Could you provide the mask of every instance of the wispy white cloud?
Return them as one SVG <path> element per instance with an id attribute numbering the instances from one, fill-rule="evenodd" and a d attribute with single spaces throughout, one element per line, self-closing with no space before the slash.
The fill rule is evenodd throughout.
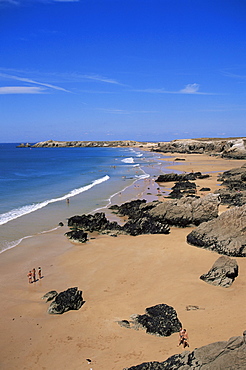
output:
<path id="1" fill-rule="evenodd" d="M 225 71 L 221 72 L 226 76 L 229 77 L 242 80 L 246 80 L 246 75 L 232 73 Z"/>
<path id="2" fill-rule="evenodd" d="M 196 83 L 192 83 L 194 84 L 189 84 L 185 86 L 185 88 L 180 90 L 179 93 L 186 94 L 194 94 L 198 93 L 198 92 L 200 85 Z"/>
<path id="3" fill-rule="evenodd" d="M 41 87 L 34 87 L 18 86 L 7 86 L 5 87 L 0 87 L 0 94 L 39 94 L 43 93 L 45 89 Z"/>
<path id="4" fill-rule="evenodd" d="M 114 114 L 144 114 L 153 113 L 157 113 L 157 111 L 144 111 L 146 110 L 139 111 L 135 111 L 119 109 L 111 108 L 96 108 L 99 110 L 103 111 L 107 113 Z"/>
<path id="5" fill-rule="evenodd" d="M 188 84 L 182 89 L 177 91 L 173 91 L 167 90 L 163 88 L 157 88 L 159 89 L 153 88 L 144 89 L 132 90 L 138 92 L 142 92 L 154 94 L 180 94 L 199 95 L 216 95 L 213 93 L 201 92 L 199 91 L 200 85 L 196 83 L 192 83 L 194 84 Z"/>
<path id="6" fill-rule="evenodd" d="M 117 81 L 117 80 L 106 77 L 100 75 L 96 75 L 92 74 L 91 75 L 85 74 L 72 74 L 73 77 L 83 79 L 91 80 L 95 81 L 102 82 L 110 84 L 119 85 L 124 85 Z"/>
<path id="7" fill-rule="evenodd" d="M 50 89 L 58 90 L 66 92 L 71 92 L 67 90 L 58 86 L 46 83 L 44 83 L 27 78 L 17 76 L 4 73 L 0 73 L 0 77 L 6 78 L 7 79 L 11 79 L 17 81 L 25 82 L 31 84 L 42 86 L 43 86 Z"/>

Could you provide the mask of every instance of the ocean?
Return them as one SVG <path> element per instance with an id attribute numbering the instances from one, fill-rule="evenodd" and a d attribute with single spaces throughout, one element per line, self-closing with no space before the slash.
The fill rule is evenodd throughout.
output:
<path id="1" fill-rule="evenodd" d="M 160 154 L 146 151 L 136 148 L 107 148 L 103 147 L 87 148 L 16 148 L 16 144 L 0 144 L 0 253 L 19 244 L 22 239 L 57 228 L 60 221 L 66 224 L 66 219 L 74 215 L 99 211 L 113 203 L 113 199 L 117 194 L 125 192 L 132 184 L 168 171 L 165 167 L 166 161 L 160 161 Z"/>

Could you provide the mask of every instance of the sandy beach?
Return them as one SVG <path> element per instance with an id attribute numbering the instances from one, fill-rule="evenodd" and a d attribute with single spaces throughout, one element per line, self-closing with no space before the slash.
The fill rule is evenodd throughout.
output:
<path id="1" fill-rule="evenodd" d="M 191 246 L 186 243 L 186 236 L 193 228 L 183 229 L 172 227 L 170 235 L 119 236 L 115 238 L 108 236 L 99 236 L 82 245 L 73 244 L 63 235 L 67 230 L 66 226 L 49 233 L 42 234 L 23 240 L 21 244 L 5 252 L 0 255 L 1 287 L 0 323 L 1 327 L 0 350 L 0 369 L 5 370 L 23 369 L 118 370 L 148 361 L 163 361 L 170 356 L 183 350 L 178 344 L 178 333 L 165 338 L 147 334 L 142 330 L 127 329 L 118 324 L 118 320 L 129 319 L 132 314 L 143 314 L 146 308 L 160 303 L 164 303 L 174 307 L 182 324 L 189 332 L 190 350 L 216 341 L 227 340 L 231 337 L 241 335 L 245 327 L 246 259 L 236 258 L 239 268 L 239 275 L 230 288 L 215 287 L 207 284 L 198 278 L 207 272 L 218 257 L 218 254 Z M 173 168 L 180 171 L 209 173 L 211 177 L 195 181 L 199 187 L 210 187 L 213 193 L 219 186 L 216 175 L 229 169 L 242 166 L 246 161 L 224 159 L 197 154 L 169 155 L 186 161 L 173 163 Z M 70 311 L 62 315 L 51 315 L 47 314 L 48 304 L 40 298 L 50 290 L 63 291 L 70 287 L 77 287 L 82 290 L 85 303 L 79 311 Z M 160 187 L 152 181 L 142 181 L 139 187 L 132 186 L 127 191 L 140 198 L 161 200 L 173 184 Z M 43 278 L 35 283 L 29 284 L 27 274 L 30 269 L 42 266 Z M 118 203 L 124 202 L 129 195 L 122 194 L 118 196 Z M 199 310 L 186 311 L 188 305 L 199 305 Z M 227 210 L 225 206 L 220 208 L 220 212 Z M 198 195 L 203 195 L 198 188 Z M 91 363 L 86 362 L 89 357 Z"/>

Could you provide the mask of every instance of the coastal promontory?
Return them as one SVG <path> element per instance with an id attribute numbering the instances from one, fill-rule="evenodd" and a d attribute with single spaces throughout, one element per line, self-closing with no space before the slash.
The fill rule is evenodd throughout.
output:
<path id="1" fill-rule="evenodd" d="M 82 147 L 132 147 L 143 148 L 158 152 L 166 153 L 199 154 L 205 154 L 215 156 L 219 156 L 223 158 L 234 159 L 246 159 L 246 138 L 242 137 L 238 138 L 209 138 L 187 139 L 174 140 L 167 142 L 162 141 L 158 142 L 142 142 L 131 140 L 101 141 L 62 141 L 50 140 L 38 142 L 30 147 L 39 148 L 45 147 L 52 148 Z M 25 143 L 18 146 L 19 147 L 26 147 Z"/>

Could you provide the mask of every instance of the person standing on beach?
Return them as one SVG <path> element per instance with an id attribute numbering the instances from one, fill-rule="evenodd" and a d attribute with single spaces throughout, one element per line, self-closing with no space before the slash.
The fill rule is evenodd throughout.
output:
<path id="1" fill-rule="evenodd" d="M 36 282 L 36 271 L 34 267 L 32 271 L 32 276 L 33 282 Z"/>
<path id="2" fill-rule="evenodd" d="M 38 276 L 40 280 L 42 277 L 41 267 L 38 267 Z"/>
<path id="3" fill-rule="evenodd" d="M 30 270 L 29 273 L 27 275 L 29 282 L 30 283 L 32 283 L 32 273 Z"/>
<path id="4" fill-rule="evenodd" d="M 178 346 L 180 346 L 182 343 L 183 347 L 184 348 L 189 347 L 188 340 L 188 334 L 186 330 L 187 329 L 181 329 L 179 333 L 179 342 Z"/>

